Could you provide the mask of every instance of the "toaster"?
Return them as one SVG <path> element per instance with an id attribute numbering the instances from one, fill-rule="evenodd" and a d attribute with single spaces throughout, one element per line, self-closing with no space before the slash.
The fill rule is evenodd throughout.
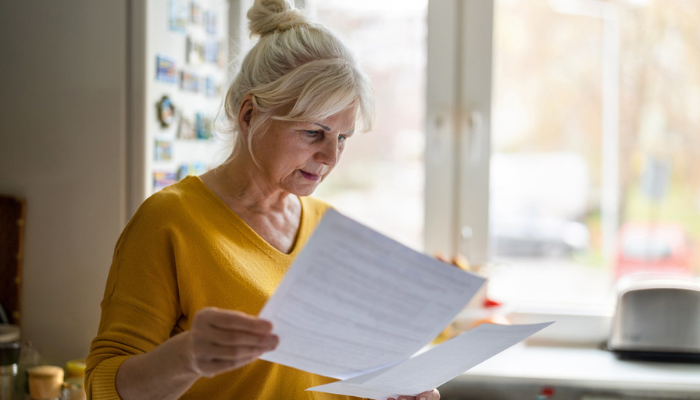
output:
<path id="1" fill-rule="evenodd" d="M 638 280 L 628 284 L 626 288 L 619 291 L 618 300 L 607 348 L 613 352 L 620 358 L 653 361 L 688 362 L 700 362 L 700 281 L 688 279 L 657 279 Z"/>

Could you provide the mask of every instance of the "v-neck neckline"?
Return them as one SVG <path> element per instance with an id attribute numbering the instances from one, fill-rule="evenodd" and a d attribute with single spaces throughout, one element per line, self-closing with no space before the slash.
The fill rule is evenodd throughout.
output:
<path id="1" fill-rule="evenodd" d="M 306 221 L 306 206 L 303 198 L 298 196 L 300 203 L 301 210 L 299 224 L 292 248 L 289 253 L 282 252 L 267 241 L 261 236 L 251 227 L 234 211 L 206 185 L 200 177 L 196 176 L 189 176 L 184 179 L 192 178 L 196 185 L 200 187 L 200 191 L 215 204 L 217 208 L 225 218 L 231 221 L 234 228 L 236 229 L 261 250 L 273 258 L 288 259 L 295 258 L 302 246 L 302 242 L 306 234 L 306 227 L 308 224 Z"/>

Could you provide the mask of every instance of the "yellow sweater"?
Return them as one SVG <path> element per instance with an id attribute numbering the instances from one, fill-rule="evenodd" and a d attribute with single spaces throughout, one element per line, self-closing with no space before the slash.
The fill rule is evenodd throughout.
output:
<path id="1" fill-rule="evenodd" d="M 198 177 L 187 178 L 155 194 L 145 201 L 126 226 L 116 246 L 103 300 L 101 320 L 97 337 L 93 340 L 87 361 L 86 386 L 90 400 L 119 399 L 115 386 L 116 372 L 123 361 L 132 355 L 148 352 L 172 336 L 188 329 L 196 312 L 206 306 L 238 310 L 257 316 L 329 206 L 310 197 L 301 198 L 302 208 L 301 224 L 295 246 L 290 254 L 284 254 L 265 241 L 208 189 Z M 306 388 L 331 382 L 331 378 L 323 377 L 280 365 L 258 360 L 248 366 L 210 378 L 200 378 L 181 399 L 351 399 L 347 397 L 306 391 Z"/>

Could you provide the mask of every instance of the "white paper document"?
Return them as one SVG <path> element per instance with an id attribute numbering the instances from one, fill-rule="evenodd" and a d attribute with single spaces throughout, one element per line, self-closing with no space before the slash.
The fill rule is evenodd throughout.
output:
<path id="1" fill-rule="evenodd" d="M 393 376 L 390 367 L 415 369 L 431 384 L 442 380 L 448 373 L 438 369 L 413 368 L 409 358 L 439 334 L 467 303 L 483 283 L 484 279 L 410 249 L 330 209 L 326 214 L 272 296 L 258 316 L 273 322 L 273 331 L 281 340 L 276 350 L 263 354 L 262 359 L 310 372 L 339 379 L 356 379 L 344 382 L 357 389 L 358 380 L 373 385 L 379 381 L 383 386 Z M 437 352 L 435 356 L 447 368 L 455 362 L 474 355 L 447 352 L 444 356 Z M 476 344 L 484 361 L 502 349 L 487 355 L 481 349 L 492 345 L 490 339 Z M 406 375 L 391 385 L 402 385 L 411 375 Z M 324 385 L 313 390 L 325 391 L 338 389 Z M 450 368 L 447 380 L 459 373 Z M 504 345 L 504 341 L 492 344 L 498 348 Z M 433 386 L 423 386 L 421 391 L 430 390 Z"/>
<path id="2" fill-rule="evenodd" d="M 264 355 L 262 359 L 330 377 L 345 379 L 386 367 L 408 358 L 434 338 L 466 304 L 483 283 L 484 279 L 412 250 L 350 219 L 331 209 L 327 212 L 303 250 L 290 268 L 277 290 L 258 316 L 273 322 L 274 332 L 281 339 L 277 349 Z"/>
<path id="3" fill-rule="evenodd" d="M 400 395 L 415 395 L 437 387 L 506 349 L 512 346 L 551 324 L 549 322 L 529 325 L 504 325 L 482 324 L 427 351 L 398 364 L 378 371 L 341 381 L 311 388 L 306 390 L 376 399 L 396 398 Z"/>

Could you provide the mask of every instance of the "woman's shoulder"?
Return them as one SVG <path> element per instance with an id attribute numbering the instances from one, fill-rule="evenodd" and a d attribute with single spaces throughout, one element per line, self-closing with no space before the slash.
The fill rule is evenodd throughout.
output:
<path id="1" fill-rule="evenodd" d="M 201 189 L 197 183 L 198 177 L 188 176 L 182 180 L 165 188 L 164 188 L 148 197 L 141 205 L 138 209 L 134 217 L 145 218 L 157 218 L 164 217 L 172 219 L 182 215 L 184 211 L 191 210 L 199 207 L 198 204 L 202 202 Z"/>

